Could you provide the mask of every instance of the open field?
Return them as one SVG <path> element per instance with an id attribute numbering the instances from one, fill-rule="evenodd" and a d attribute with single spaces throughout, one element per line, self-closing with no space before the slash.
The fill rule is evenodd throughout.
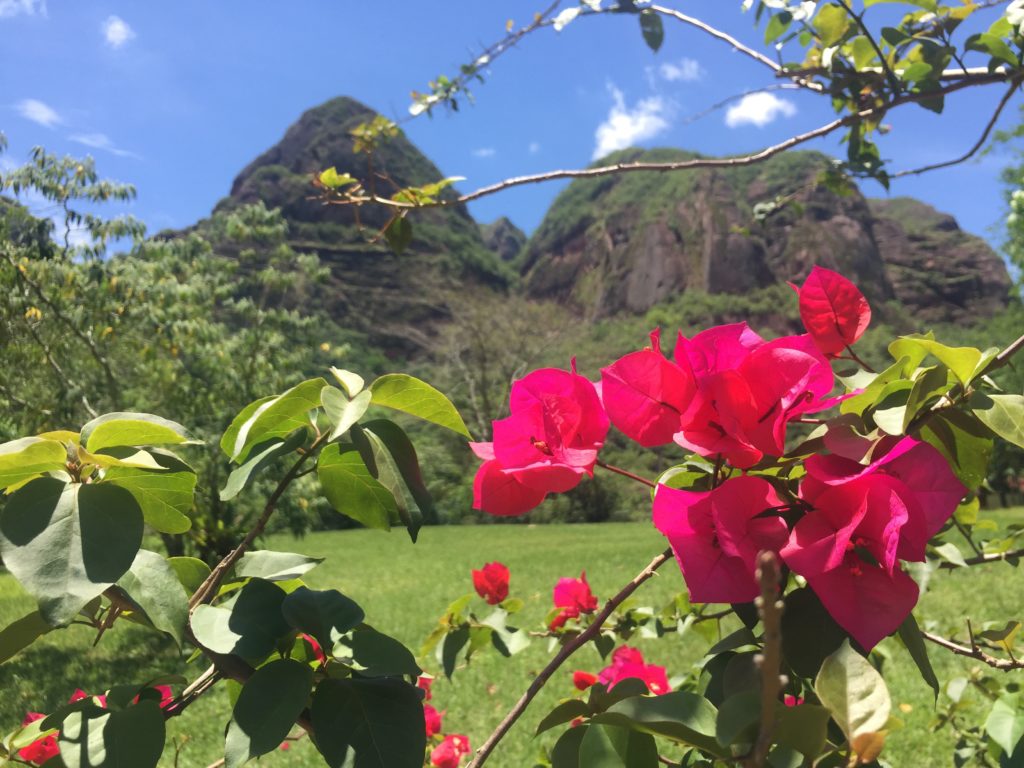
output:
<path id="1" fill-rule="evenodd" d="M 287 536 L 272 536 L 265 547 L 329 558 L 308 576 L 313 586 L 338 588 L 362 604 L 370 623 L 417 649 L 451 599 L 472 591 L 470 569 L 496 559 L 510 566 L 512 595 L 525 600 L 521 626 L 538 628 L 551 604 L 550 589 L 559 576 L 576 576 L 586 568 L 594 593 L 607 598 L 663 548 L 663 539 L 649 524 L 445 527 L 425 529 L 415 546 L 399 531 L 389 535 L 368 531 L 321 533 L 297 540 Z M 92 649 L 93 632 L 81 626 L 52 634 L 0 669 L 0 729 L 10 730 L 28 710 L 46 711 L 65 701 L 76 686 L 97 693 L 113 682 L 118 656 L 127 655 L 139 681 L 172 671 L 194 676 L 201 670 L 188 668 L 170 642 L 122 621 Z M 445 711 L 445 731 L 465 733 L 477 747 L 549 656 L 543 639 L 510 660 L 489 652 L 475 659 L 471 667 L 456 672 L 454 685 L 439 679 L 434 686 L 434 705 Z M 961 631 L 966 617 L 979 624 L 988 620 L 1023 618 L 1024 574 L 1002 563 L 964 571 L 936 573 L 916 613 L 922 626 L 933 621 L 937 632 Z M 892 655 L 886 671 L 894 702 L 906 727 L 892 734 L 885 755 L 895 767 L 952 766 L 952 734 L 927 730 L 933 711 L 931 695 L 902 646 L 890 640 L 884 643 Z M 539 743 L 530 737 L 537 722 L 560 697 L 572 695 L 571 670 L 599 670 L 603 665 L 597 653 L 589 648 L 581 651 L 538 699 L 490 762 L 497 768 L 531 768 Z M 220 756 L 226 703 L 201 700 L 170 724 L 169 736 L 182 746 L 176 763 L 170 750 L 163 765 L 204 768 Z M 707 643 L 694 635 L 670 636 L 658 642 L 638 641 L 650 661 L 666 666 L 671 677 L 696 662 Z M 675 564 L 665 564 L 660 575 L 637 592 L 637 603 L 659 606 L 684 587 Z M 28 612 L 33 606 L 9 575 L 0 573 L 0 627 Z M 309 744 L 297 741 L 290 749 L 269 755 L 262 764 L 280 767 L 318 765 Z M 975 663 L 929 647 L 940 681 L 967 674 Z M 1024 508 L 999 513 L 1000 522 L 1024 519 Z M 440 674 L 433 658 L 420 661 L 429 672 Z M 227 696 L 221 685 L 211 698 Z M 969 720 L 981 722 L 980 708 Z"/>

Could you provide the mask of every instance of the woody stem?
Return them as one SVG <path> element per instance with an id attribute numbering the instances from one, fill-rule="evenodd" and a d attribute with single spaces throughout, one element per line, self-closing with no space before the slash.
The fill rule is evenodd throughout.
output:
<path id="1" fill-rule="evenodd" d="M 597 461 L 596 465 L 606 470 L 626 477 L 652 488 L 656 488 L 657 484 L 643 477 L 624 469 L 601 461 Z"/>

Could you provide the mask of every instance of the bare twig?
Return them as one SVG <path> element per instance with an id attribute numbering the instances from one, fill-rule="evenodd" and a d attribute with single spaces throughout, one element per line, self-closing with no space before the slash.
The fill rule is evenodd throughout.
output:
<path id="1" fill-rule="evenodd" d="M 1024 548 L 1001 553 L 979 554 L 976 556 L 964 559 L 964 563 L 968 566 L 973 566 L 1007 561 L 1013 559 L 1024 557 Z M 942 569 L 955 569 L 963 567 L 963 565 L 945 561 L 938 566 Z"/>
<path id="2" fill-rule="evenodd" d="M 1019 86 L 1019 79 L 1013 79 L 1010 87 L 1000 101 L 978 140 L 969 150 L 957 158 L 937 163 L 925 165 L 917 168 L 900 171 L 892 174 L 892 179 L 911 175 L 917 175 L 939 169 L 956 165 L 965 162 L 975 155 L 983 147 L 1003 110 Z"/>
<path id="3" fill-rule="evenodd" d="M 657 484 L 649 480 L 622 468 L 608 464 L 602 461 L 598 460 L 596 465 L 606 470 L 620 475 L 652 488 L 655 488 Z"/>
<path id="4" fill-rule="evenodd" d="M 240 544 L 235 548 L 218 563 L 192 596 L 189 602 L 190 610 L 214 597 L 221 583 L 229 571 L 262 533 L 266 525 L 276 508 L 277 503 L 293 480 L 298 476 L 304 463 L 313 456 L 330 435 L 326 432 L 315 440 L 307 452 L 303 453 L 281 480 L 269 498 L 259 519 Z"/>
<path id="5" fill-rule="evenodd" d="M 973 640 L 973 633 L 970 647 L 958 644 L 941 636 L 922 630 L 922 636 L 931 642 L 950 651 L 955 654 L 978 660 L 992 668 L 1004 671 L 1010 671 L 1024 668 L 1024 660 L 1010 659 L 1001 659 L 984 652 Z"/>
<path id="6" fill-rule="evenodd" d="M 756 576 L 761 588 L 761 595 L 755 600 L 764 628 L 764 647 L 762 653 L 758 655 L 757 664 L 761 673 L 761 714 L 758 736 L 751 754 L 743 764 L 748 768 L 762 768 L 772 745 L 772 738 L 776 725 L 778 702 L 785 680 L 780 674 L 782 655 L 781 620 L 784 604 L 779 598 L 779 588 L 781 574 L 778 557 L 773 551 L 761 551 L 758 556 Z"/>
<path id="7" fill-rule="evenodd" d="M 531 682 L 527 689 L 479 749 L 467 768 L 481 768 L 493 751 L 558 668 L 580 648 L 597 636 L 605 622 L 618 606 L 631 595 L 645 582 L 650 579 L 661 566 L 673 556 L 670 548 L 656 557 L 613 597 L 609 600 L 587 628 L 561 648 L 558 653 Z"/>

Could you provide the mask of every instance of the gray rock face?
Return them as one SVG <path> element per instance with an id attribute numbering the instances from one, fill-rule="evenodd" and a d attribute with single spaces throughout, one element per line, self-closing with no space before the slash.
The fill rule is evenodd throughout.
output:
<path id="1" fill-rule="evenodd" d="M 480 232 L 486 247 L 496 254 L 504 262 L 511 262 L 516 259 L 527 241 L 525 233 L 506 217 L 502 216 L 489 224 L 480 224 Z"/>
<path id="2" fill-rule="evenodd" d="M 1005 305 L 1010 282 L 1003 262 L 982 240 L 960 231 L 953 220 L 920 203 L 868 202 L 856 189 L 839 196 L 816 182 L 828 159 L 816 152 L 781 155 L 762 165 L 723 170 L 711 169 L 660 174 L 644 173 L 575 181 L 559 197 L 527 245 L 520 263 L 525 289 L 530 296 L 556 299 L 574 306 L 585 318 L 600 318 L 621 312 L 640 313 L 691 288 L 713 293 L 739 294 L 788 280 L 802 281 L 814 263 L 834 269 L 853 279 L 877 307 L 896 298 L 928 320 L 956 320 L 970 313 L 990 314 Z M 662 161 L 693 156 L 676 150 L 625 150 L 600 163 L 638 160 Z M 761 221 L 754 220 L 754 205 L 785 195 L 787 202 Z M 896 211 L 913 224 L 894 218 Z"/>

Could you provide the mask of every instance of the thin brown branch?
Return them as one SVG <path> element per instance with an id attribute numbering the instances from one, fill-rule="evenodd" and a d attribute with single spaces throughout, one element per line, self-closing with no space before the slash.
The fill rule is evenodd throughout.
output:
<path id="1" fill-rule="evenodd" d="M 608 464 L 602 461 L 598 460 L 596 465 L 606 470 L 628 478 L 651 488 L 655 488 L 657 484 L 643 477 L 622 468 Z"/>
<path id="2" fill-rule="evenodd" d="M 276 508 L 278 502 L 291 483 L 299 474 L 305 462 L 314 455 L 330 434 L 326 432 L 315 440 L 307 452 L 303 453 L 280 481 L 268 500 L 260 517 L 241 543 L 218 563 L 192 596 L 189 602 L 190 609 L 210 601 L 215 595 L 221 583 L 229 571 L 262 533 Z"/>
<path id="3" fill-rule="evenodd" d="M 456 197 L 441 199 L 429 205 L 402 202 L 380 197 L 358 196 L 324 201 L 336 205 L 359 205 L 371 202 L 393 208 L 434 208 L 466 203 L 516 187 L 563 179 L 592 178 L 631 172 L 667 172 L 708 168 L 730 168 L 747 166 L 762 162 L 783 152 L 864 120 L 880 116 L 890 109 L 940 95 L 946 95 L 974 85 L 971 81 L 959 81 L 927 94 L 906 93 L 884 104 L 852 113 L 748 155 L 723 158 L 696 158 L 672 162 L 629 162 L 579 169 L 556 170 L 510 178 Z"/>
<path id="4" fill-rule="evenodd" d="M 568 658 L 598 635 L 603 625 L 620 604 L 635 592 L 637 588 L 650 579 L 661 566 L 673 556 L 670 548 L 656 557 L 613 597 L 609 599 L 601 611 L 596 615 L 592 624 L 561 648 L 557 654 L 531 682 L 527 689 L 479 749 L 467 768 L 480 768 L 550 678 Z"/>
<path id="5" fill-rule="evenodd" d="M 789 74 L 784 67 L 758 51 L 749 47 L 730 35 L 700 20 L 682 13 L 674 9 L 656 5 L 650 5 L 649 10 L 675 19 L 685 24 L 692 26 L 713 37 L 727 43 L 737 51 L 748 57 L 769 68 L 779 77 L 790 77 L 798 86 L 819 92 L 824 92 L 825 88 L 821 84 L 808 81 L 799 74 Z"/>
<path id="6" fill-rule="evenodd" d="M 1005 107 L 1019 86 L 1019 79 L 1013 79 L 1010 87 L 1001 100 L 977 141 L 969 150 L 957 158 L 937 163 L 925 165 L 917 168 L 904 170 L 892 174 L 892 178 L 923 174 L 935 170 L 956 165 L 967 161 L 982 149 Z"/>
<path id="7" fill-rule="evenodd" d="M 1024 548 L 1023 548 L 1000 553 L 980 554 L 963 560 L 967 566 L 974 566 L 1001 562 L 1024 557 Z M 963 567 L 963 565 L 945 561 L 939 564 L 939 569 L 955 569 Z"/>
<path id="8" fill-rule="evenodd" d="M 782 658 L 782 644 L 781 621 L 784 604 L 779 598 L 779 588 L 781 574 L 778 557 L 773 551 L 762 551 L 758 556 L 756 576 L 761 589 L 761 595 L 755 600 L 764 628 L 764 647 L 762 653 L 758 655 L 757 662 L 761 675 L 761 713 L 758 734 L 753 750 L 744 764 L 748 768 L 762 768 L 772 745 L 772 737 L 776 726 L 778 701 L 786 681 L 780 674 Z"/>
<path id="9" fill-rule="evenodd" d="M 978 660 L 990 667 L 998 670 L 1009 671 L 1020 669 L 1024 669 L 1024 660 L 1010 659 L 1002 659 L 991 655 L 985 652 L 973 641 L 970 647 L 958 644 L 941 636 L 922 630 L 922 636 L 931 642 L 950 651 L 954 654 Z"/>

